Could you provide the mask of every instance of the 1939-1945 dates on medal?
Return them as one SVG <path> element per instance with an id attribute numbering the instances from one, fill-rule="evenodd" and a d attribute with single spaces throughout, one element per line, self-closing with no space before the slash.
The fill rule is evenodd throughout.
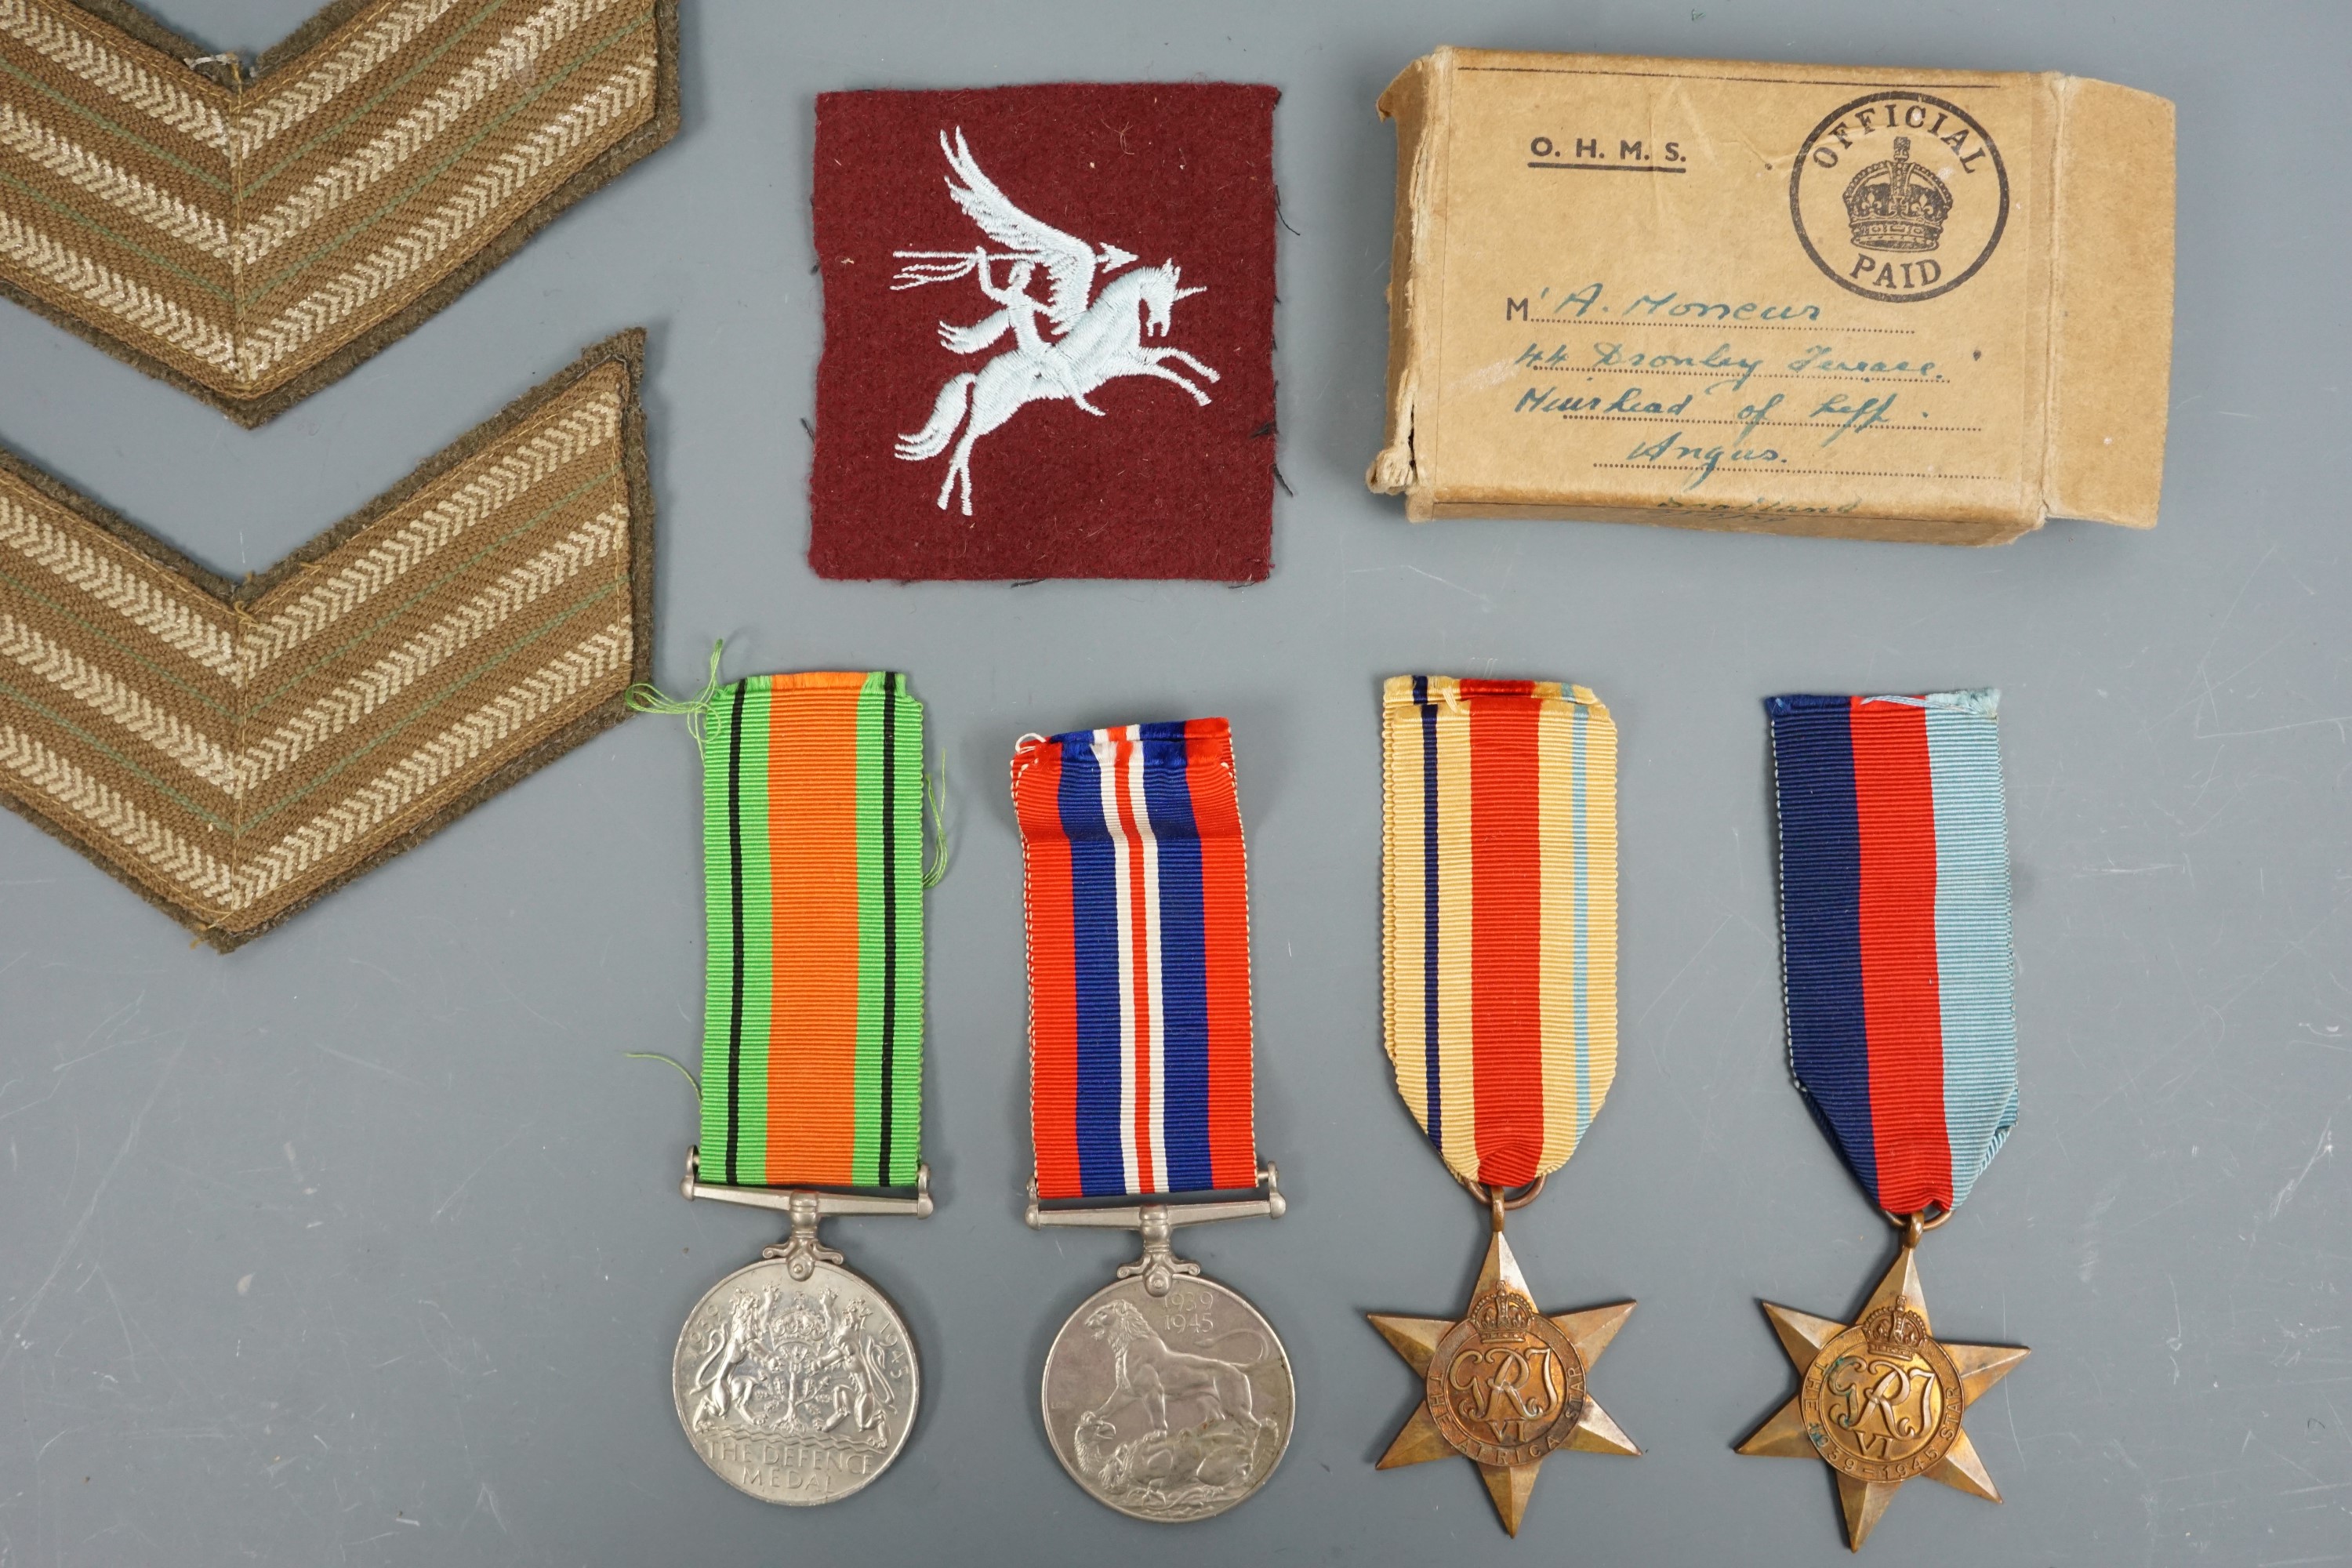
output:
<path id="1" fill-rule="evenodd" d="M 719 1281 L 688 1314 L 673 1359 L 673 1390 L 678 1416 L 694 1448 L 713 1471 L 739 1489 L 765 1501 L 802 1506 L 836 1500 L 868 1485 L 898 1457 L 913 1424 L 919 1393 L 918 1363 L 907 1327 L 886 1297 L 864 1278 L 831 1261 L 808 1259 L 805 1275 L 798 1278 L 785 1247 Z"/>

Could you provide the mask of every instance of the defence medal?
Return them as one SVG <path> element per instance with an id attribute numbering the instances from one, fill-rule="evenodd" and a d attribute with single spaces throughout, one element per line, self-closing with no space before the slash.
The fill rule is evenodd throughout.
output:
<path id="1" fill-rule="evenodd" d="M 1245 855 L 1227 721 L 1214 719 L 1022 738 L 1012 763 L 1013 794 L 1023 841 L 1030 984 L 1034 1169 L 1026 1219 L 1031 1226 L 1132 1228 L 1142 1235 L 1143 1253 L 1068 1316 L 1047 1352 L 1040 1394 L 1052 1450 L 1080 1488 L 1108 1507 L 1139 1519 L 1172 1523 L 1218 1515 L 1255 1493 L 1272 1475 L 1291 1438 L 1296 1402 L 1289 1361 L 1273 1327 L 1241 1296 L 1171 1250 L 1175 1226 L 1285 1213 L 1275 1167 L 1258 1165 L 1255 1146 Z M 1183 1195 L 1246 1190 L 1253 1197 L 1173 1202 Z"/>
<path id="2" fill-rule="evenodd" d="M 1561 1449 L 1634 1456 L 1640 1449 L 1593 1398 L 1586 1379 L 1635 1303 L 1557 1315 L 1541 1314 L 1504 1233 L 1506 1211 L 1526 1205 L 1573 1153 L 1611 1087 L 1615 1063 L 1615 730 L 1606 709 L 1588 689 L 1542 682 L 1393 677 L 1383 693 L 1385 1040 L 1402 1097 L 1447 1168 L 1489 1211 L 1492 1239 L 1467 1308 L 1454 1320 L 1372 1314 L 1370 1321 L 1423 1381 L 1423 1397 L 1381 1460 L 1381 1470 L 1458 1455 L 1476 1464 L 1507 1531 L 1517 1535 L 1543 1460 Z"/>
<path id="3" fill-rule="evenodd" d="M 791 1234 L 710 1289 L 688 1315 L 673 1354 L 676 1412 L 696 1453 L 729 1484 L 765 1501 L 798 1506 L 833 1501 L 864 1489 L 897 1458 L 913 1425 L 920 1389 L 915 1342 L 891 1300 L 817 1238 L 824 1216 L 931 1214 L 928 1170 L 919 1158 L 923 990 L 923 710 L 896 672 L 753 676 L 681 706 L 697 711 L 704 768 L 708 956 L 700 1143 L 689 1154 L 683 1194 L 786 1213 Z"/>
<path id="4" fill-rule="evenodd" d="M 1966 1409 L 2029 1354 L 2024 1348 L 1947 1342 L 1934 1337 L 1915 1258 L 1921 1237 L 1950 1217 L 1992 1160 L 2017 1119 L 2018 1093 L 2009 876 L 1993 690 L 1906 696 L 1786 696 L 1769 700 L 1780 832 L 1782 925 L 1789 1044 L 1793 1079 L 1873 1202 L 1898 1228 L 1898 1255 L 1853 1323 L 1761 1303 L 1800 1379 L 1797 1393 L 1738 1449 L 1742 1455 L 1820 1458 L 1834 1470 L 1850 1547 L 1858 1552 L 1905 1481 L 1925 1478 L 1997 1503 L 2000 1496 L 1962 1426 Z"/>

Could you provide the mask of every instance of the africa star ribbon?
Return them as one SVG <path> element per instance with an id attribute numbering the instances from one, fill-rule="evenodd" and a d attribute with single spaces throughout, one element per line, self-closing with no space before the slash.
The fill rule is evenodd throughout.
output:
<path id="1" fill-rule="evenodd" d="M 1607 710 L 1588 689 L 1546 682 L 1392 677 L 1383 693 L 1385 1037 L 1400 1092 L 1433 1146 L 1458 1177 L 1501 1187 L 1524 1185 L 1570 1159 L 1611 1087 L 1616 1060 L 1616 889 L 1615 730 Z"/>
<path id="2" fill-rule="evenodd" d="M 1033 1124 L 1038 1196 L 1052 1199 L 1249 1188 L 1258 1182 L 1254 1137 L 1245 852 L 1227 721 L 1207 719 L 1024 738 L 1012 761 L 1013 793 L 1024 847 L 1032 1022 Z"/>
<path id="3" fill-rule="evenodd" d="M 923 709 L 895 672 L 824 672 L 749 677 L 698 701 L 704 768 L 708 964 L 699 1163 L 706 1178 L 743 1185 L 905 1186 L 918 1180 L 923 1016 Z"/>
<path id="4" fill-rule="evenodd" d="M 1769 700 L 1780 816 L 1787 1017 L 1792 1074 L 1874 1204 L 1897 1215 L 1956 1208 L 1990 1162 L 2017 1119 L 2018 1091 L 2009 884 L 1997 730 L 1998 692 L 1984 690 L 1908 696 L 1780 696 Z"/>

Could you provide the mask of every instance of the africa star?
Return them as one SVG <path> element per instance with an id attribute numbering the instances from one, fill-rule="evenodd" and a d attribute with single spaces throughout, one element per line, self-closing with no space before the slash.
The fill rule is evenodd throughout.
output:
<path id="1" fill-rule="evenodd" d="M 1634 1308 L 1631 1300 L 1576 1313 L 1539 1316 L 1511 1248 L 1497 1227 L 1466 1310 L 1459 1321 L 1370 1314 L 1368 1320 L 1424 1382 L 1424 1396 L 1377 1465 L 1382 1470 L 1460 1454 L 1476 1463 L 1507 1531 L 1517 1534 L 1544 1458 L 1559 1449 L 1637 1456 L 1639 1448 L 1585 1390 L 1585 1377 Z"/>

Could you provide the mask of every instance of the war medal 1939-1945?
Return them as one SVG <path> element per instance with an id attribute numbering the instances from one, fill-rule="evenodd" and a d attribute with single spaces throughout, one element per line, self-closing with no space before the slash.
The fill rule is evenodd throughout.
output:
<path id="1" fill-rule="evenodd" d="M 1763 1304 L 1800 1379 L 1797 1393 L 1738 1449 L 1742 1455 L 1820 1458 L 1834 1470 L 1850 1547 L 1858 1552 L 1905 1481 L 1923 1478 L 1997 1503 L 2000 1496 L 1962 1426 L 1966 1410 L 2029 1353 L 2023 1348 L 1941 1342 L 1934 1336 L 1915 1260 L 1921 1236 L 1948 1220 L 1990 1163 L 2017 1119 L 2018 1083 L 2008 864 L 1994 691 L 1963 691 L 1919 696 L 1772 698 L 1770 715 L 1780 834 L 1782 921 L 1789 1047 L 1794 1079 L 1873 1201 L 1899 1228 L 1898 1257 L 1852 1323 Z"/>
<path id="2" fill-rule="evenodd" d="M 923 1030 L 923 711 L 897 673 L 871 672 L 760 676 L 709 690 L 692 702 L 642 704 L 694 715 L 703 756 L 709 952 L 699 1144 L 689 1157 L 684 1195 L 778 1210 L 791 1216 L 791 1236 L 713 1287 L 690 1311 L 673 1354 L 677 1414 L 696 1453 L 728 1483 L 761 1500 L 799 1506 L 834 1501 L 865 1488 L 892 1464 L 910 1434 L 920 1390 L 914 1339 L 889 1299 L 817 1240 L 817 1222 L 829 1215 L 929 1215 L 933 1205 L 919 1149 Z"/>
<path id="3" fill-rule="evenodd" d="M 1013 793 L 1024 846 L 1032 1016 L 1033 1226 L 1118 1227 L 1140 1231 L 1144 1253 L 1069 1316 L 1048 1351 L 1040 1392 L 1053 1451 L 1084 1490 L 1110 1508 L 1147 1521 L 1179 1522 L 1217 1515 L 1257 1492 L 1272 1475 L 1292 1436 L 1296 1403 L 1289 1361 L 1272 1326 L 1244 1298 L 1171 1251 L 1174 1226 L 1285 1212 L 1274 1168 L 1257 1164 L 1253 1132 L 1253 1071 L 1245 859 L 1228 725 L 1213 719 L 1023 738 L 1012 763 Z M 1186 1195 L 1245 1191 L 1255 1196 L 1181 1200 Z"/>
<path id="4" fill-rule="evenodd" d="M 1588 1374 L 1634 1307 L 1631 1301 L 1564 1315 L 1540 1313 L 1504 1234 L 1505 1211 L 1525 1205 L 1574 1152 L 1610 1089 L 1615 1064 L 1615 731 L 1607 710 L 1589 689 L 1543 682 L 1398 677 L 1388 681 L 1383 697 L 1385 1038 L 1401 1095 L 1448 1168 L 1489 1210 L 1493 1235 L 1469 1304 L 1458 1321 L 1374 1314 L 1370 1321 L 1423 1382 L 1423 1398 L 1378 1464 L 1383 1469 L 1459 1455 L 1476 1464 L 1506 1530 L 1517 1535 L 1544 1458 L 1563 1449 L 1633 1456 L 1640 1451 L 1591 1394 Z"/>

